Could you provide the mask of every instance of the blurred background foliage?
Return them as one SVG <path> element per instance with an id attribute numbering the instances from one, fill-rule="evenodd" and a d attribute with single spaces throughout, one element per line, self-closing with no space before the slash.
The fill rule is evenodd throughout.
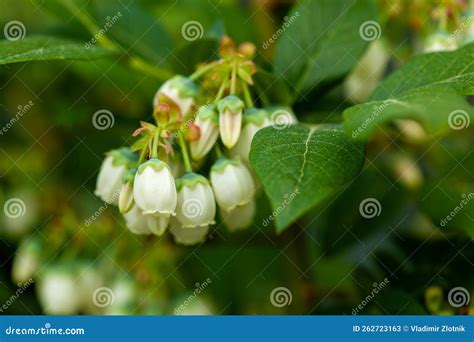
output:
<path id="1" fill-rule="evenodd" d="M 405 126 L 390 125 L 379 132 L 367 145 L 367 160 L 360 176 L 333 201 L 314 209 L 280 235 L 259 223 L 272 213 L 262 193 L 255 225 L 246 231 L 230 234 L 221 226 L 201 246 L 185 247 L 174 244 L 168 236 L 161 238 L 135 236 L 128 231 L 118 210 L 106 207 L 93 193 L 97 173 L 106 151 L 131 142 L 131 135 L 140 120 L 150 118 L 153 95 L 163 81 L 174 73 L 190 73 L 197 64 L 213 57 L 219 38 L 225 33 L 238 42 L 251 41 L 258 47 L 257 64 L 271 72 L 276 44 L 263 49 L 262 44 L 277 31 L 292 5 L 293 1 L 182 0 L 144 1 L 82 1 L 65 1 L 80 8 L 102 28 L 108 15 L 122 11 L 123 17 L 107 32 L 124 50 L 114 57 L 89 61 L 49 61 L 0 65 L 0 125 L 5 126 L 15 114 L 31 101 L 33 105 L 0 139 L 0 204 L 11 198 L 20 198 L 26 203 L 26 214 L 17 219 L 1 217 L 0 280 L 0 303 L 10 303 L 4 314 L 25 314 L 52 313 L 43 306 L 53 292 L 64 305 L 61 312 L 92 314 L 172 314 L 209 278 L 211 283 L 181 313 L 223 314 L 349 314 L 370 294 L 375 285 L 387 278 L 390 283 L 360 311 L 365 314 L 472 314 L 472 307 L 452 308 L 446 301 L 447 292 L 456 286 L 474 290 L 473 266 L 474 200 L 448 225 L 441 227 L 439 223 L 462 199 L 461 195 L 474 192 L 473 130 L 464 130 L 441 138 L 421 140 Z M 420 42 L 438 29 L 431 19 L 436 8 L 453 4 L 449 1 L 387 1 L 379 1 L 379 21 L 382 25 L 386 56 L 380 78 L 420 51 Z M 13 20 L 24 22 L 27 36 L 51 35 L 87 43 L 92 35 L 77 17 L 57 4 L 61 1 L 31 0 L 2 0 L 0 7 L 0 27 Z M 293 105 L 299 120 L 304 122 L 341 121 L 342 110 L 358 100 L 349 98 L 341 82 L 297 100 Z M 359 212 L 359 202 L 368 197 L 378 198 L 383 209 L 375 220 L 364 219 Z M 263 73 L 261 82 L 275 83 L 268 95 L 276 102 L 290 102 L 286 85 Z M 193 42 L 184 40 L 180 28 L 189 20 L 199 21 L 205 29 L 204 37 Z M 273 306 L 269 298 L 271 291 L 280 285 L 292 290 L 292 304 L 281 308 Z M 105 307 L 91 305 L 91 293 L 99 287 L 111 288 L 115 296 L 114 303 Z M 101 108 L 114 113 L 114 127 L 97 131 L 90 118 Z M 14 273 L 19 270 L 36 269 L 35 282 L 12 302 L 23 276 Z M 151 73 L 131 67 L 137 58 L 157 67 Z M 99 209 L 101 214 L 87 223 Z"/>

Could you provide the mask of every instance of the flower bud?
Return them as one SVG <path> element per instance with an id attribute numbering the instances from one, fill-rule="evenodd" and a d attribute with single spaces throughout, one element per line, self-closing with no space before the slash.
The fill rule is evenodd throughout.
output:
<path id="1" fill-rule="evenodd" d="M 238 206 L 231 210 L 227 211 L 220 209 L 220 213 L 223 222 L 229 231 L 233 232 L 239 230 L 247 228 L 252 224 L 256 213 L 256 203 L 255 199 L 253 199 L 245 205 Z"/>
<path id="2" fill-rule="evenodd" d="M 177 181 L 178 197 L 176 211 L 176 218 L 184 229 L 198 226 L 207 226 L 215 223 L 214 218 L 215 218 L 216 208 L 215 201 L 211 186 L 206 178 L 200 175 L 193 173 L 188 173 Z"/>
<path id="3" fill-rule="evenodd" d="M 35 276 L 37 271 L 39 270 L 41 253 L 42 253 L 40 242 L 35 235 L 27 239 L 21 243 L 16 252 L 13 260 L 12 269 L 12 278 L 15 283 L 24 283 Z"/>
<path id="4" fill-rule="evenodd" d="M 209 230 L 209 225 L 201 226 L 196 226 L 191 228 L 187 228 L 183 227 L 179 221 L 174 218 L 171 222 L 171 227 L 170 231 L 174 237 L 176 243 L 182 244 L 187 246 L 196 244 L 204 241 Z"/>
<path id="5" fill-rule="evenodd" d="M 169 98 L 177 104 L 181 111 L 181 113 L 184 117 L 189 112 L 194 104 L 194 99 L 198 93 L 198 89 L 196 85 L 193 81 L 188 78 L 183 76 L 177 75 L 165 82 L 160 88 L 155 95 L 154 100 L 154 107 L 158 105 L 159 99 L 160 94 L 164 95 Z"/>
<path id="6" fill-rule="evenodd" d="M 195 124 L 200 130 L 200 135 L 198 140 L 190 142 L 190 149 L 192 158 L 196 160 L 202 159 L 211 149 L 214 145 L 217 139 L 219 133 L 218 120 L 218 115 L 213 104 L 208 106 L 204 106 L 199 109 L 195 120 Z"/>
<path id="7" fill-rule="evenodd" d="M 145 215 L 162 214 L 171 215 L 175 215 L 177 199 L 177 194 L 174 179 L 167 164 L 157 159 L 150 159 L 139 166 L 138 170 L 135 176 L 133 191 L 135 203 L 141 209 Z"/>
<path id="8" fill-rule="evenodd" d="M 150 231 L 152 233 L 155 235 L 159 236 L 163 235 L 169 225 L 170 221 L 170 215 L 166 214 L 160 214 L 156 215 L 146 215 L 147 224 Z"/>
<path id="9" fill-rule="evenodd" d="M 265 110 L 261 109 L 250 108 L 245 111 L 243 118 L 243 128 L 241 134 L 237 143 L 230 152 L 232 156 L 238 156 L 247 164 L 252 140 L 257 131 L 261 129 L 270 125 L 270 120 L 269 122 L 268 116 Z"/>
<path id="10" fill-rule="evenodd" d="M 243 205 L 247 203 L 253 198 L 255 190 L 255 184 L 249 171 L 240 160 L 238 157 L 230 159 L 221 158 L 212 166 L 210 176 L 212 186 L 217 203 L 224 210 L 229 211 L 240 205 Z"/>
<path id="11" fill-rule="evenodd" d="M 122 178 L 123 182 L 120 192 L 118 206 L 119 204 L 119 209 L 122 214 L 128 212 L 132 207 L 134 203 L 133 192 L 133 186 L 132 186 L 136 169 L 134 168 L 126 172 Z"/>
<path id="12" fill-rule="evenodd" d="M 219 101 L 218 105 L 217 105 L 219 113 L 219 126 L 220 134 L 222 141 L 227 148 L 232 148 L 236 143 L 239 137 L 241 129 L 242 117 L 242 112 L 244 107 L 244 103 L 236 96 L 230 95 Z"/>
<path id="13" fill-rule="evenodd" d="M 106 202 L 110 204 L 118 204 L 118 200 L 121 188 L 123 176 L 132 163 L 136 162 L 136 155 L 127 148 L 120 148 L 122 149 L 112 151 L 108 153 L 101 167 L 97 180 L 95 195 L 99 197 Z"/>
<path id="14" fill-rule="evenodd" d="M 127 227 L 132 233 L 137 234 L 150 234 L 151 232 L 149 228 L 147 219 L 148 217 L 147 215 L 143 215 L 142 211 L 135 205 L 133 205 L 130 211 L 124 214 L 124 218 L 126 222 Z"/>

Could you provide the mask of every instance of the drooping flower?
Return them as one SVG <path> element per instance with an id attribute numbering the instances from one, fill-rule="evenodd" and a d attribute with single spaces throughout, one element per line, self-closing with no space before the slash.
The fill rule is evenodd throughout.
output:
<path id="1" fill-rule="evenodd" d="M 53 266 L 48 266 L 43 272 L 39 278 L 37 289 L 39 300 L 45 313 L 52 315 L 66 315 L 77 314 L 81 305 L 79 295 L 78 297 L 79 290 L 75 277 L 71 270 L 62 265 L 55 265 Z"/>
<path id="2" fill-rule="evenodd" d="M 143 212 L 134 204 L 130 211 L 124 214 L 125 219 L 127 228 L 134 234 L 150 234 L 151 232 L 148 225 L 147 216 L 143 214 Z"/>
<path id="3" fill-rule="evenodd" d="M 155 215 L 159 214 L 170 215 L 175 215 L 177 199 L 177 194 L 174 179 L 167 164 L 159 159 L 150 159 L 139 166 L 138 170 L 135 176 L 133 190 L 135 204 L 141 209 L 145 215 Z"/>
<path id="4" fill-rule="evenodd" d="M 254 198 L 251 201 L 243 205 L 235 207 L 233 210 L 227 211 L 220 209 L 220 213 L 222 220 L 225 225 L 231 232 L 244 229 L 249 227 L 252 223 L 254 219 L 256 212 L 256 202 Z"/>
<path id="5" fill-rule="evenodd" d="M 153 104 L 155 108 L 159 102 L 159 98 L 161 94 L 164 95 L 176 103 L 180 109 L 183 116 L 189 113 L 191 109 L 194 104 L 195 98 L 198 92 L 198 88 L 194 82 L 188 78 L 180 75 L 177 75 L 165 82 L 159 89 L 155 95 Z"/>
<path id="6" fill-rule="evenodd" d="M 226 97 L 218 102 L 217 106 L 219 113 L 219 128 L 220 134 L 222 141 L 226 147 L 230 149 L 236 144 L 241 132 L 242 116 L 242 112 L 244 108 L 244 104 L 242 100 L 235 96 L 231 95 Z"/>
<path id="7" fill-rule="evenodd" d="M 171 227 L 170 231 L 174 237 L 176 243 L 179 243 L 187 246 L 196 244 L 204 241 L 207 234 L 209 230 L 209 225 L 201 226 L 197 226 L 189 228 L 190 227 L 184 228 L 181 224 L 177 219 L 173 218 L 171 222 Z"/>
<path id="8" fill-rule="evenodd" d="M 193 159 L 198 160 L 203 158 L 210 150 L 214 145 L 217 139 L 219 134 L 218 115 L 215 109 L 215 105 L 208 105 L 200 108 L 196 117 L 194 124 L 198 127 L 200 132 L 199 139 L 195 141 L 191 141 L 190 144 L 191 155 Z"/>
<path id="9" fill-rule="evenodd" d="M 136 160 L 136 155 L 127 148 L 121 148 L 121 149 L 110 151 L 102 164 L 97 180 L 95 195 L 99 197 L 106 202 L 110 204 L 118 204 L 118 201 L 122 183 L 122 178 L 131 164 L 133 164 Z"/>
<path id="10" fill-rule="evenodd" d="M 176 218 L 184 229 L 198 226 L 207 226 L 215 223 L 216 206 L 214 197 L 211 186 L 206 178 L 200 175 L 193 173 L 188 173 L 177 181 L 178 193 L 178 197 L 176 211 Z"/>
<path id="11" fill-rule="evenodd" d="M 243 119 L 243 127 L 238 141 L 236 145 L 231 149 L 230 153 L 234 156 L 238 156 L 246 163 L 248 163 L 249 154 L 252 140 L 257 131 L 261 129 L 270 125 L 270 122 L 268 118 L 268 115 L 264 109 L 249 108 L 244 112 Z"/>
<path id="12" fill-rule="evenodd" d="M 154 215 L 146 215 L 147 224 L 148 224 L 149 231 L 155 235 L 160 236 L 164 234 L 170 223 L 170 215 L 168 214 L 156 214 Z"/>
<path id="13" fill-rule="evenodd" d="M 123 182 L 120 192 L 118 204 L 119 205 L 119 209 L 122 214 L 128 212 L 132 207 L 134 203 L 133 190 L 133 182 L 136 171 L 135 167 L 126 172 L 122 178 Z"/>
<path id="14" fill-rule="evenodd" d="M 231 159 L 223 158 L 218 159 L 216 163 L 212 166 L 210 176 L 212 186 L 217 203 L 224 210 L 229 211 L 238 206 L 246 204 L 253 198 L 255 191 L 255 184 L 249 171 L 237 156 Z"/>

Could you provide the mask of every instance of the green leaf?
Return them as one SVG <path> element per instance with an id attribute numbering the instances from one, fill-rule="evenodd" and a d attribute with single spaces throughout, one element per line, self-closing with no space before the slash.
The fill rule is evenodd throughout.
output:
<path id="1" fill-rule="evenodd" d="M 257 175 L 261 181 L 274 211 L 276 227 L 278 232 L 282 231 L 291 223 L 313 207 L 335 195 L 340 189 L 357 175 L 364 161 L 364 144 L 351 142 L 339 127 L 309 128 L 302 126 L 291 126 L 281 130 L 271 127 L 260 130 L 253 139 L 250 155 L 250 161 Z"/>
<path id="2" fill-rule="evenodd" d="M 167 34 L 163 29 L 160 23 L 160 18 L 154 16 L 148 13 L 135 2 L 129 2 L 125 5 L 120 2 L 109 0 L 94 1 L 95 7 L 97 24 L 100 28 L 106 30 L 105 35 L 115 41 L 129 53 L 138 55 L 146 60 L 153 62 L 158 66 L 163 66 L 165 58 L 170 52 L 172 48 L 171 42 Z"/>
<path id="3" fill-rule="evenodd" d="M 445 132 L 451 127 L 461 128 L 474 118 L 473 108 L 465 100 L 465 95 L 474 95 L 474 65 L 472 61 L 474 57 L 474 43 L 461 49 L 451 52 L 441 52 L 416 56 L 408 63 L 390 75 L 386 80 L 382 82 L 372 95 L 369 102 L 349 108 L 344 113 L 344 126 L 345 132 L 355 138 L 362 140 L 369 138 L 376 128 L 385 123 L 398 118 L 411 118 L 420 122 L 429 133 L 438 134 Z"/>
<path id="4" fill-rule="evenodd" d="M 42 36 L 36 37 L 29 37 L 15 41 L 8 41 L 6 40 L 0 41 L 0 65 L 5 64 L 31 61 L 48 60 L 89 60 L 112 56 L 116 51 L 99 47 L 93 46 L 86 48 L 84 44 L 67 40 Z"/>
<path id="5" fill-rule="evenodd" d="M 366 40 L 362 39 L 359 30 L 364 23 L 376 20 L 376 8 L 374 0 L 360 0 L 356 1 L 338 0 L 304 0 L 299 3 L 288 16 L 286 22 L 282 24 L 283 33 L 279 39 L 275 56 L 275 71 L 278 76 L 287 80 L 293 87 L 296 94 L 301 96 L 313 89 L 321 86 L 326 83 L 342 78 L 357 64 L 359 58 L 363 53 L 368 44 Z M 381 27 L 374 26 L 376 30 Z"/>

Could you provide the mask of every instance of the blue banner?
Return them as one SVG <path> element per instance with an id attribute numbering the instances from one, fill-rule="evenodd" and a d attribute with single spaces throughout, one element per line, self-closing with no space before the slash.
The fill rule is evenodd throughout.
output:
<path id="1" fill-rule="evenodd" d="M 244 341 L 248 342 L 309 341 L 332 342 L 345 341 L 401 341 L 405 342 L 416 341 L 474 342 L 474 318 L 470 316 L 198 316 L 53 316 L 1 316 L 0 321 L 0 341 L 156 341 L 220 341 Z"/>

